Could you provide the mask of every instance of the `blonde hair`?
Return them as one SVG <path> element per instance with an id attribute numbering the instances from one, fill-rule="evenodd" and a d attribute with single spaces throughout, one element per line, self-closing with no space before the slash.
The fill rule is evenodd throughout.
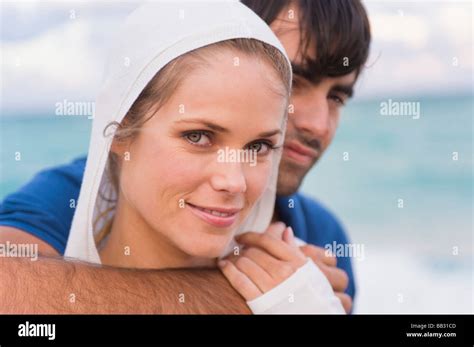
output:
<path id="1" fill-rule="evenodd" d="M 113 141 L 119 142 L 133 140 L 144 123 L 153 117 L 157 110 L 166 103 L 188 73 L 204 65 L 208 64 L 210 56 L 215 52 L 227 49 L 242 53 L 259 59 L 268 64 L 274 71 L 283 88 L 273 88 L 275 92 L 280 94 L 288 99 L 291 91 L 291 68 L 282 52 L 273 46 L 258 40 L 252 39 L 239 38 L 219 42 L 191 51 L 174 59 L 158 72 L 142 91 L 125 116 L 121 123 L 115 122 L 109 124 L 104 130 L 104 137 L 108 133 L 110 127 L 114 127 L 114 136 Z M 113 213 L 117 201 L 119 182 L 119 156 L 111 151 L 109 154 L 106 173 L 108 179 L 112 186 L 115 193 L 108 197 L 99 191 L 99 197 L 111 204 L 106 210 L 99 213 L 94 222 L 94 231 L 101 219 L 108 218 L 94 237 L 97 245 L 107 236 L 111 228 L 113 220 Z M 152 114 L 146 118 L 146 114 Z"/>

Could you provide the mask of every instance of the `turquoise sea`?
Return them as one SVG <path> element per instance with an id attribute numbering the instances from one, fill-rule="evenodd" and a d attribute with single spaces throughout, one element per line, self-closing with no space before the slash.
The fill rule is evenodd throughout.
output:
<path id="1" fill-rule="evenodd" d="M 409 116 L 385 116 L 380 113 L 381 103 L 389 98 L 350 103 L 344 110 L 337 135 L 329 150 L 305 180 L 302 190 L 320 200 L 334 212 L 345 226 L 353 242 L 364 245 L 365 259 L 354 260 L 358 281 L 358 298 L 356 312 L 473 312 L 473 100 L 472 96 L 403 99 L 419 102 L 421 113 L 419 119 Z M 17 189 L 41 169 L 67 162 L 87 152 L 91 122 L 87 117 L 67 116 L 56 116 L 51 112 L 12 114 L 2 114 L 0 126 L 0 199 Z"/>
<path id="2" fill-rule="evenodd" d="M 350 224 L 369 224 L 377 227 L 380 239 L 401 237 L 403 242 L 404 235 L 432 240 L 444 233 L 453 239 L 465 237 L 472 240 L 473 156 L 473 97 L 468 96 L 444 98 L 412 98 L 420 102 L 421 114 L 419 120 L 409 116 L 380 116 L 380 102 L 388 99 L 350 104 L 343 114 L 338 132 L 332 145 L 319 164 L 307 177 L 303 189 L 313 195 L 319 197 Z M 403 199 L 403 208 L 398 208 L 399 199 Z M 344 161 L 344 152 L 348 152 L 349 160 Z"/>

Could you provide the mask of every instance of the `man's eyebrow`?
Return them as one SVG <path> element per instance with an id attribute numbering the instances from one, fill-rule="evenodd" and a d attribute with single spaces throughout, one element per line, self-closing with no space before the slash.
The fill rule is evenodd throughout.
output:
<path id="1" fill-rule="evenodd" d="M 293 72 L 294 77 L 303 79 L 309 83 L 313 85 L 317 85 L 324 77 L 319 78 L 316 80 L 310 76 L 304 67 L 300 64 L 292 62 L 292 66 Z M 354 82 L 349 84 L 337 84 L 332 87 L 330 91 L 344 93 L 350 98 L 354 95 Z"/>
<path id="2" fill-rule="evenodd" d="M 183 123 L 198 124 L 203 125 L 208 128 L 215 131 L 224 133 L 228 133 L 231 131 L 230 130 L 214 123 L 210 121 L 201 119 L 182 119 L 175 122 L 176 123 Z M 266 131 L 259 134 L 258 133 L 258 137 L 270 137 L 282 133 L 282 129 L 273 129 L 275 130 Z"/>

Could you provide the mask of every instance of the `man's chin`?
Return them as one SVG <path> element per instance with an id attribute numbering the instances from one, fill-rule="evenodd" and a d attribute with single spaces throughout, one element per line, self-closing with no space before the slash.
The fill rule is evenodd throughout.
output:
<path id="1" fill-rule="evenodd" d="M 280 163 L 279 170 L 277 186 L 277 194 L 281 196 L 287 196 L 296 193 L 299 189 L 306 175 L 316 163 L 318 161 L 319 157 L 315 159 L 312 163 L 308 165 L 304 165 L 300 163 L 296 163 L 293 159 L 283 156 Z"/>
<path id="2" fill-rule="evenodd" d="M 300 176 L 297 176 L 296 173 L 286 172 L 282 172 L 280 171 L 277 184 L 277 194 L 281 196 L 288 196 L 293 194 L 297 192 L 301 185 L 304 175 Z"/>

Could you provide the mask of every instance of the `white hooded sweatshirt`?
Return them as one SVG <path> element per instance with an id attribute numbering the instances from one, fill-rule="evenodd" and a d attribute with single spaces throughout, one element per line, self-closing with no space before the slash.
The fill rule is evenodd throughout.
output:
<path id="1" fill-rule="evenodd" d="M 114 196 L 114 192 L 105 172 L 113 135 L 104 136 L 104 130 L 109 123 L 116 122 L 120 123 L 136 99 L 152 78 L 167 64 L 174 59 L 190 51 L 225 40 L 239 38 L 250 38 L 262 41 L 277 48 L 286 56 L 284 48 L 268 26 L 248 8 L 237 1 L 189 1 L 152 1 L 141 6 L 128 16 L 122 29 L 118 34 L 109 57 L 103 85 L 97 98 L 87 162 L 78 202 L 64 256 L 94 263 L 101 263 L 94 235 L 104 224 L 93 226 L 96 217 L 111 205 L 100 196 Z M 344 313 L 341 304 L 334 294 L 325 276 L 309 259 L 306 264 L 281 284 L 254 300 L 248 303 L 254 313 Z M 273 214 L 276 192 L 276 182 L 280 157 L 277 154 L 268 186 L 246 220 L 237 232 L 254 231 L 262 232 L 268 227 Z M 228 252 L 233 245 L 229 245 Z"/>

